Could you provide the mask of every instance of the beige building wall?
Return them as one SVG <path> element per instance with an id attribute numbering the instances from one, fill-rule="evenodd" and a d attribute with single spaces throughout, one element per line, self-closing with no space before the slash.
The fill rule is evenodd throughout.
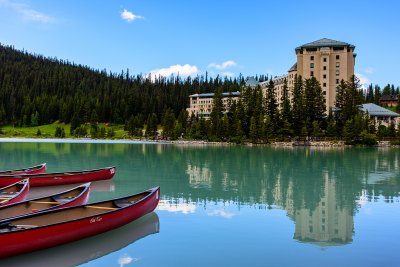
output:
<path id="1" fill-rule="evenodd" d="M 189 97 L 190 99 L 189 106 L 186 110 L 188 111 L 190 117 L 193 114 L 200 117 L 201 116 L 207 119 L 208 119 L 211 113 L 213 106 L 213 99 L 214 95 L 213 93 L 210 93 L 206 94 L 200 94 L 190 95 Z M 223 93 L 222 101 L 224 106 L 224 113 L 228 112 L 229 104 L 229 103 L 233 101 L 237 101 L 239 99 L 240 93 L 238 92 L 232 92 L 232 94 L 227 93 Z"/>
<path id="2" fill-rule="evenodd" d="M 314 76 L 320 83 L 326 100 L 327 110 L 328 111 L 330 107 L 334 107 L 336 99 L 336 88 L 342 79 L 348 81 L 354 74 L 355 56 L 354 51 L 355 47 L 349 44 L 326 39 L 321 39 L 321 40 L 298 47 L 295 51 L 297 56 L 297 74 L 302 76 L 304 80 Z"/>

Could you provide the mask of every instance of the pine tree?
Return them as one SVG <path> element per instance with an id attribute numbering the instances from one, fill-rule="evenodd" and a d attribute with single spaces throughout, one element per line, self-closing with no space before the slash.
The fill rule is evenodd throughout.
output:
<path id="1" fill-rule="evenodd" d="M 305 114 L 304 110 L 303 85 L 302 77 L 296 75 L 295 80 L 295 82 L 293 90 L 293 101 L 292 99 L 293 105 L 292 113 L 293 115 L 293 128 L 296 135 L 301 135 L 303 125 L 305 118 L 304 114 Z"/>
<path id="2" fill-rule="evenodd" d="M 287 79 L 285 79 L 284 82 L 283 91 L 282 89 L 281 106 L 281 113 L 282 119 L 283 121 L 292 122 L 292 115 L 291 104 L 290 102 L 288 88 Z"/>
<path id="3" fill-rule="evenodd" d="M 249 137 L 253 140 L 251 141 L 255 142 L 258 136 L 258 131 L 255 117 L 253 116 L 252 115 L 250 122 L 250 128 Z"/>
<path id="4" fill-rule="evenodd" d="M 326 135 L 329 137 L 333 137 L 337 136 L 337 133 L 334 120 L 332 119 L 328 121 L 328 125 L 326 131 Z"/>
<path id="5" fill-rule="evenodd" d="M 274 82 L 271 80 L 270 80 L 267 87 L 265 103 L 265 109 L 266 113 L 270 118 L 273 122 L 276 118 L 277 109 L 278 105 L 277 103 L 276 96 Z"/>

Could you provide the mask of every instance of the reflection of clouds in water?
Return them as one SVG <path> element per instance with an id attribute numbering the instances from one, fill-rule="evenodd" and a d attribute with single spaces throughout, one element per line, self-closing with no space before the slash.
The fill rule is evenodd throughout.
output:
<path id="1" fill-rule="evenodd" d="M 187 203 L 183 203 L 183 200 L 179 200 L 179 203 L 170 203 L 170 201 L 166 200 L 160 200 L 157 209 L 160 210 L 165 210 L 171 212 L 177 213 L 180 212 L 184 214 L 194 213 L 196 209 L 196 206 L 193 204 Z"/>
<path id="2" fill-rule="evenodd" d="M 139 259 L 137 258 L 133 258 L 128 255 L 126 253 L 124 254 L 118 259 L 118 263 L 121 267 L 132 262 L 132 261 L 136 261 Z"/>
<path id="3" fill-rule="evenodd" d="M 361 195 L 357 201 L 356 199 L 356 203 L 361 206 L 362 206 L 368 203 L 368 194 L 367 190 L 363 189 Z"/>
<path id="4" fill-rule="evenodd" d="M 207 213 L 209 216 L 221 216 L 228 219 L 232 218 L 235 214 L 233 213 L 228 213 L 222 210 L 214 210 L 213 212 Z"/>

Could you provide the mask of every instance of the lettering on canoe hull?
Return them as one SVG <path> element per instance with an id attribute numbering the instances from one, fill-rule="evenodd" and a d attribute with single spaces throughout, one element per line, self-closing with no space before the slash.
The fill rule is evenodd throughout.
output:
<path id="1" fill-rule="evenodd" d="M 100 216 L 96 217 L 90 219 L 90 223 L 94 223 L 102 221 L 102 217 L 98 217 Z"/>
<path id="2" fill-rule="evenodd" d="M 111 169 L 110 170 L 110 174 L 114 174 L 115 173 L 115 169 L 113 168 Z"/>

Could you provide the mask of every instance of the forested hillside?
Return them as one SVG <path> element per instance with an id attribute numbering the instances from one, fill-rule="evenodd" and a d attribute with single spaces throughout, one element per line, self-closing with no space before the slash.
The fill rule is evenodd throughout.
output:
<path id="1" fill-rule="evenodd" d="M 128 71 L 117 74 L 92 69 L 86 66 L 78 65 L 54 58 L 46 58 L 41 55 L 34 55 L 5 46 L 0 44 L 0 123 L 26 126 L 51 123 L 58 120 L 67 123 L 71 122 L 75 115 L 78 124 L 89 122 L 93 116 L 99 122 L 125 123 L 132 115 L 137 116 L 145 120 L 154 113 L 159 124 L 162 116 L 169 107 L 178 116 L 179 112 L 186 108 L 188 103 L 188 96 L 195 93 L 212 92 L 217 88 L 227 91 L 238 91 L 243 78 L 232 80 L 199 76 L 201 77 L 183 79 L 178 77 L 157 80 L 152 82 L 141 75 L 132 76 Z"/>

